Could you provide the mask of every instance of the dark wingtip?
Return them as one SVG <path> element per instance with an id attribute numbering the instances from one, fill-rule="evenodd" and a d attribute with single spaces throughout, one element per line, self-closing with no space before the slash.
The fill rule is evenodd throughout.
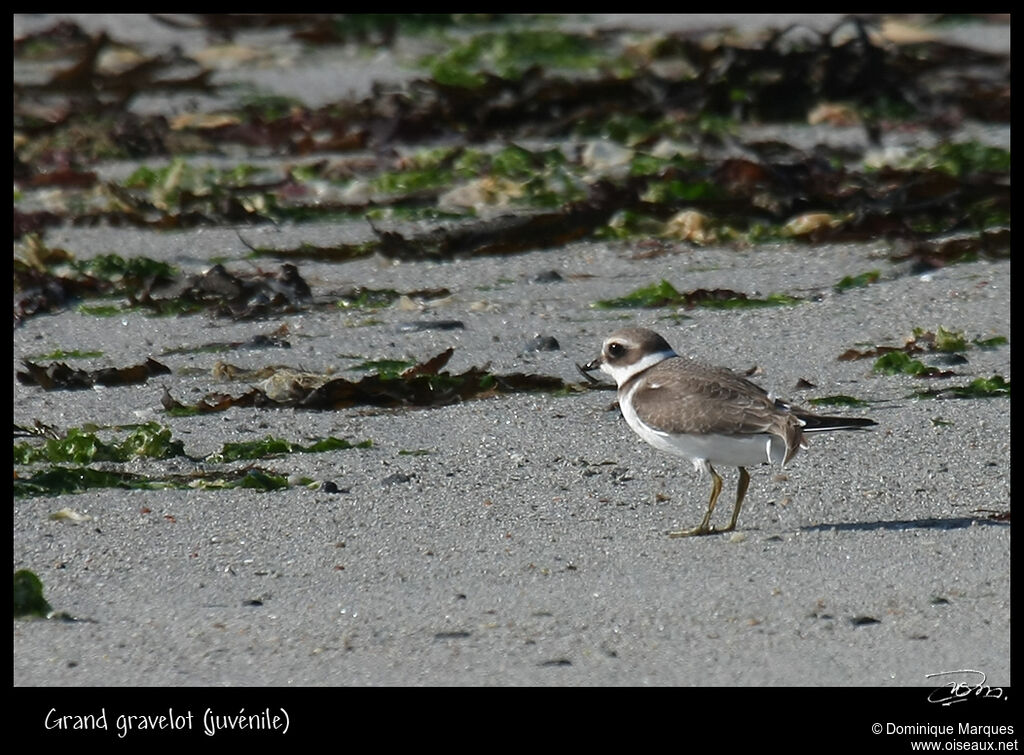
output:
<path id="1" fill-rule="evenodd" d="M 870 418 L 822 416 L 810 414 L 798 414 L 799 418 L 805 423 L 802 429 L 805 432 L 842 430 L 856 430 L 865 429 L 879 424 Z"/>

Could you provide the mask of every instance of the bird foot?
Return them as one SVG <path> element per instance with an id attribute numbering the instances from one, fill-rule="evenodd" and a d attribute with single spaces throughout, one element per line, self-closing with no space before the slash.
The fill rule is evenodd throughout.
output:
<path id="1" fill-rule="evenodd" d="M 735 526 L 728 526 L 720 529 L 707 525 L 700 525 L 691 529 L 670 531 L 667 533 L 670 538 L 678 538 L 725 533 L 733 530 Z"/>

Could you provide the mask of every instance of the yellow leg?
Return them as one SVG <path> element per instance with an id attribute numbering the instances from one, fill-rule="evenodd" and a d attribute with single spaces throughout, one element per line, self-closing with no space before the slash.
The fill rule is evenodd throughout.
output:
<path id="1" fill-rule="evenodd" d="M 702 521 L 697 527 L 686 530 L 671 531 L 668 533 L 669 537 L 677 538 L 702 535 L 714 533 L 714 529 L 710 527 L 710 521 L 722 487 L 722 479 L 709 463 L 708 467 L 712 480 L 712 490 L 707 510 Z"/>
<path id="2" fill-rule="evenodd" d="M 750 478 L 749 474 L 745 468 L 739 467 L 740 476 L 738 481 L 736 502 L 733 513 L 728 526 L 719 531 L 726 532 L 731 531 L 735 528 L 745 495 L 749 484 Z"/>

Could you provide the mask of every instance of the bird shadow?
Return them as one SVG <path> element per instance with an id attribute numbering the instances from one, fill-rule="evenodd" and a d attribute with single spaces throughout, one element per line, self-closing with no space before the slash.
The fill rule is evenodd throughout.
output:
<path id="1" fill-rule="evenodd" d="M 806 532 L 895 530 L 899 531 L 919 529 L 953 530 L 979 526 L 1009 527 L 1011 522 L 988 518 L 972 517 L 951 517 L 949 518 L 928 518 L 913 520 L 894 520 L 871 522 L 824 523 L 816 525 L 801 527 L 800 530 Z"/>

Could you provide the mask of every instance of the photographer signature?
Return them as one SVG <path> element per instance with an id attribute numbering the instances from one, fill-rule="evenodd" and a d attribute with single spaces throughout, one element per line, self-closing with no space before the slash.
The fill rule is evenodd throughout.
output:
<path id="1" fill-rule="evenodd" d="M 938 677 L 955 674 L 978 675 L 972 678 L 977 684 L 959 681 L 951 681 L 932 691 L 928 697 L 928 701 L 946 706 L 965 701 L 970 697 L 1004 699 L 1003 689 L 999 687 L 991 687 L 986 684 L 987 676 L 984 672 L 970 669 L 951 670 L 927 674 L 926 678 Z"/>

